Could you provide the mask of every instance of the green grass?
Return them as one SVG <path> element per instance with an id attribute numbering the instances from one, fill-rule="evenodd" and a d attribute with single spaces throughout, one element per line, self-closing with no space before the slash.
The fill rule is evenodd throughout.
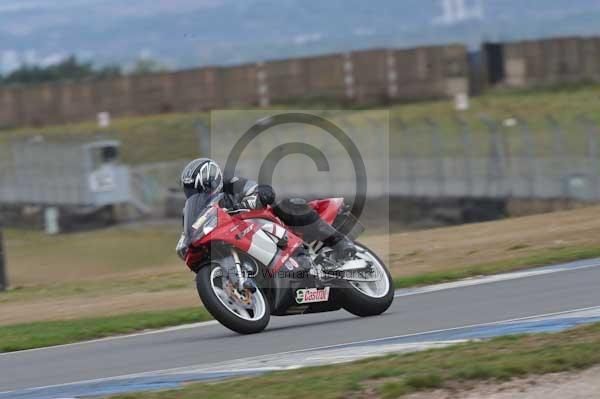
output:
<path id="1" fill-rule="evenodd" d="M 441 127 L 443 135 L 457 138 L 444 144 L 444 150 L 450 152 L 462 146 L 458 135 L 463 131 L 456 124 L 457 116 L 474 128 L 472 148 L 483 147 L 485 132 L 481 118 L 489 118 L 500 121 L 507 118 L 515 117 L 527 120 L 531 124 L 537 152 L 554 151 L 549 141 L 554 135 L 548 128 L 546 116 L 551 115 L 560 122 L 568 133 L 568 144 L 584 153 L 586 148 L 586 130 L 577 120 L 580 115 L 586 115 L 600 124 L 600 110 L 597 105 L 600 101 L 600 84 L 584 84 L 564 85 L 543 90 L 511 91 L 493 91 L 483 96 L 472 99 L 470 110 L 458 113 L 454 109 L 452 101 L 434 101 L 395 105 L 383 109 L 349 110 L 353 115 L 344 114 L 344 118 L 357 126 L 368 128 L 370 121 L 383 119 L 386 110 L 390 110 L 392 135 L 411 134 L 411 148 L 424 152 L 431 149 L 429 130 L 423 123 L 424 118 L 430 118 Z M 81 123 L 32 129 L 28 128 L 0 131 L 0 143 L 10 135 L 27 136 L 33 133 L 56 139 L 74 137 L 90 139 L 99 136 L 118 138 L 122 143 L 122 158 L 125 163 L 133 164 L 191 158 L 197 155 L 198 147 L 196 126 L 198 121 L 209 124 L 210 113 L 180 113 L 174 114 L 116 118 L 109 131 L 99 132 L 95 122 Z M 510 146 L 515 151 L 521 150 L 522 140 L 517 129 L 504 129 Z M 399 124 L 400 119 L 415 128 L 410 132 L 404 132 Z M 335 112 L 328 112 L 327 116 L 336 118 Z M 331 108 L 331 104 L 323 103 L 325 109 Z M 335 104 L 334 109 L 341 109 Z"/>
<path id="2" fill-rule="evenodd" d="M 477 276 L 498 274 L 530 268 L 539 266 L 543 266 L 578 260 L 600 257 L 600 248 L 596 247 L 569 247 L 565 248 L 550 249 L 542 252 L 514 259 L 497 261 L 459 267 L 444 271 L 428 273 L 404 277 L 399 277 L 394 279 L 394 284 L 396 288 L 402 288 L 449 282 Z"/>
<path id="3" fill-rule="evenodd" d="M 408 354 L 368 359 L 348 364 L 317 367 L 274 373 L 248 379 L 230 380 L 214 383 L 203 383 L 187 385 L 181 389 L 160 392 L 117 395 L 114 399 L 133 399 L 226 398 L 245 398 L 250 391 L 254 397 L 267 398 L 311 398 L 317 396 L 321 399 L 349 397 L 373 397 L 394 398 L 416 391 L 454 386 L 459 382 L 463 387 L 482 381 L 505 381 L 513 378 L 557 372 L 578 371 L 600 363 L 600 324 L 578 328 L 558 333 L 502 337 L 488 341 L 462 344 L 446 348 Z"/>
<path id="4" fill-rule="evenodd" d="M 196 130 L 198 121 L 208 122 L 210 116 L 206 113 L 190 113 L 188 114 L 174 114 L 119 118 L 114 120 L 110 129 L 104 131 L 99 130 L 95 122 L 79 123 L 39 128 L 25 128 L 14 130 L 0 131 L 0 142 L 10 136 L 23 137 L 39 134 L 53 140 L 69 140 L 75 138 L 85 140 L 97 138 L 114 138 L 120 140 L 122 145 L 122 160 L 129 164 L 163 161 L 196 157 L 198 147 Z"/>
<path id="5" fill-rule="evenodd" d="M 0 352 L 6 352 L 64 344 L 121 334 L 125 334 L 147 329 L 152 329 L 207 320 L 211 318 L 207 311 L 202 308 L 194 308 L 126 314 L 115 316 L 99 318 L 86 318 L 77 320 L 42 322 L 0 327 Z"/>
<path id="6" fill-rule="evenodd" d="M 84 300 L 91 300 L 95 297 L 134 293 L 152 293 L 194 287 L 193 275 L 183 267 L 180 272 L 154 274 L 149 276 L 112 278 L 93 280 L 82 282 L 59 282 L 52 284 L 42 284 L 20 287 L 15 287 L 0 295 L 0 305 L 7 303 L 45 298 L 66 298 L 75 296 Z"/>
<path id="7" fill-rule="evenodd" d="M 148 227 L 121 226 L 81 233 L 50 236 L 38 231 L 10 229 L 5 231 L 5 240 L 9 278 L 12 287 L 35 286 L 41 283 L 61 281 L 61 283 L 89 278 L 100 279 L 107 276 L 128 272 L 162 270 L 166 265 L 181 264 L 174 251 L 174 247 L 180 233 L 180 225 L 172 223 Z M 186 270 L 183 264 L 181 270 Z M 34 244 L 36 249 L 31 251 Z"/>

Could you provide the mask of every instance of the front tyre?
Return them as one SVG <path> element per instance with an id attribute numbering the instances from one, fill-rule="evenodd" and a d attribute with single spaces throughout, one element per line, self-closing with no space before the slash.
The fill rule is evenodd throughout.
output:
<path id="1" fill-rule="evenodd" d="M 196 276 L 196 284 L 198 293 L 204 305 L 213 317 L 226 327 L 241 334 L 250 334 L 257 333 L 265 329 L 270 319 L 270 309 L 269 304 L 261 290 L 258 288 L 254 294 L 246 292 L 244 296 L 232 295 L 228 294 L 227 282 L 223 276 L 223 270 L 219 264 L 212 263 L 200 269 Z"/>
<path id="2" fill-rule="evenodd" d="M 356 243 L 357 252 L 357 256 L 372 262 L 373 271 L 371 275 L 379 277 L 376 281 L 370 282 L 348 281 L 348 287 L 342 291 L 344 299 L 343 305 L 344 309 L 353 314 L 361 317 L 365 317 L 378 315 L 386 311 L 392 304 L 394 297 L 394 292 L 393 281 L 390 273 L 382 260 L 372 251 L 359 243 Z"/>

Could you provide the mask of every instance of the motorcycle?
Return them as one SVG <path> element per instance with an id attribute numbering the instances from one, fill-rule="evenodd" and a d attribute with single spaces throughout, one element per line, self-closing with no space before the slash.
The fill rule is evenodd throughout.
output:
<path id="1" fill-rule="evenodd" d="M 337 260 L 332 249 L 320 242 L 305 243 L 302 238 L 295 234 L 276 216 L 271 207 L 258 210 L 228 210 L 219 206 L 224 194 L 212 195 L 199 193 L 188 198 L 184 210 L 184 224 L 188 247 L 185 263 L 196 275 L 196 285 L 201 301 L 214 318 L 227 328 L 242 334 L 256 333 L 265 329 L 272 315 L 280 316 L 332 311 L 344 309 L 355 315 L 363 317 L 378 315 L 386 311 L 393 301 L 394 293 L 391 275 L 384 263 L 373 251 L 355 240 L 356 255 L 341 262 Z M 356 227 L 347 236 L 353 240 L 363 231 L 344 204 L 343 198 L 330 198 L 308 202 L 324 221 L 339 229 L 352 225 Z M 305 254 L 311 258 L 310 268 L 302 267 L 292 255 L 302 246 Z"/>

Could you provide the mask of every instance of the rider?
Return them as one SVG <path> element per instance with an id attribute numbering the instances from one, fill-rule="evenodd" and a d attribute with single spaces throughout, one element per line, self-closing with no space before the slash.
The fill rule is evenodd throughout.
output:
<path id="1" fill-rule="evenodd" d="M 275 193 L 270 185 L 259 185 L 254 181 L 240 177 L 235 177 L 224 183 L 221 170 L 215 161 L 207 158 L 199 158 L 190 162 L 183 170 L 181 177 L 181 182 L 186 198 L 198 193 L 216 194 L 222 191 L 225 195 L 220 204 L 224 208 L 231 210 L 247 209 L 251 210 L 263 208 L 275 202 Z M 322 241 L 327 246 L 333 249 L 337 259 L 347 259 L 352 257 L 356 251 L 354 245 L 346 236 L 339 232 L 332 226 L 321 219 L 315 211 L 303 199 L 293 198 L 284 200 L 275 205 L 273 209 L 275 214 L 292 230 L 302 236 L 305 242 Z M 187 240 L 183 232 L 176 249 L 179 256 L 184 259 L 187 252 Z"/>

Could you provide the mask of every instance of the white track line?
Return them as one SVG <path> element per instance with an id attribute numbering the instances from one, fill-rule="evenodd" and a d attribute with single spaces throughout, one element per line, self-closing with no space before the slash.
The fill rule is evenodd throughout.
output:
<path id="1" fill-rule="evenodd" d="M 316 347 L 256 356 L 238 359 L 241 363 L 267 357 L 280 357 L 285 355 L 298 353 L 332 349 L 352 345 L 369 344 L 387 340 L 408 338 L 445 332 L 450 332 L 465 329 L 491 326 L 543 318 L 546 318 L 593 310 L 600 310 L 600 306 L 587 307 L 564 311 L 534 315 L 523 317 L 491 322 L 468 325 L 461 326 L 402 335 L 385 337 L 339 344 Z M 7 394 L 13 392 L 19 392 L 35 390 L 42 390 L 52 388 L 65 387 L 82 384 L 91 384 L 105 381 L 126 379 L 140 377 L 151 376 L 159 374 L 173 374 L 179 371 L 186 371 L 189 373 L 193 367 L 203 368 L 205 373 L 210 373 L 210 370 L 204 370 L 211 365 L 207 365 L 189 366 L 145 372 L 108 377 L 61 384 L 52 385 L 18 390 L 0 392 L 0 394 Z M 264 367 L 268 370 L 270 368 Z"/>
<path id="2" fill-rule="evenodd" d="M 449 332 L 464 329 L 490 326 L 542 318 L 546 318 L 593 310 L 600 310 L 600 306 L 593 306 L 591 307 L 587 307 L 564 311 L 542 314 L 498 321 L 475 324 L 449 328 L 409 334 L 372 339 L 341 344 L 330 345 L 283 352 L 272 354 L 272 356 L 279 356 L 289 354 L 305 352 L 318 350 L 331 349 L 344 346 L 352 345 L 367 344 L 392 339 L 397 339 L 414 337 L 418 336 L 444 332 Z M 251 359 L 258 358 L 264 355 L 243 359 Z"/>
<path id="3" fill-rule="evenodd" d="M 7 356 L 45 350 L 50 350 L 96 343 L 122 339 L 132 338 L 142 336 L 165 333 L 196 328 L 205 327 L 220 324 L 215 320 L 211 320 L 209 321 L 201 322 L 176 326 L 153 330 L 144 331 L 125 335 L 119 335 L 108 337 L 84 341 L 71 343 L 38 348 L 29 349 L 11 352 L 0 353 L 0 356 Z"/>
<path id="4" fill-rule="evenodd" d="M 600 262 L 581 266 L 568 267 L 566 263 L 564 268 L 557 266 L 550 266 L 546 268 L 540 268 L 528 271 L 523 271 L 487 276 L 478 277 L 466 279 L 454 282 L 444 283 L 412 289 L 410 288 L 397 290 L 394 297 L 404 297 L 425 294 L 440 291 L 459 288 L 493 283 L 533 277 L 558 273 L 572 271 L 582 270 L 591 268 L 600 267 Z"/>
<path id="5" fill-rule="evenodd" d="M 396 291 L 394 298 L 418 295 L 446 290 L 513 280 L 550 274 L 600 267 L 600 261 L 586 266 L 568 267 L 569 263 L 566 263 L 564 268 L 559 268 L 560 265 L 526 271 L 501 274 L 467 279 L 455 282 L 432 285 L 414 289 L 401 289 Z M 214 320 L 204 322 L 188 324 L 154 330 L 144 331 L 137 333 L 121 335 L 53 346 L 23 350 L 12 352 L 0 353 L 0 356 L 8 356 L 37 351 L 58 349 L 62 348 L 89 344 L 156 334 L 166 333 L 209 326 L 219 324 Z"/>

